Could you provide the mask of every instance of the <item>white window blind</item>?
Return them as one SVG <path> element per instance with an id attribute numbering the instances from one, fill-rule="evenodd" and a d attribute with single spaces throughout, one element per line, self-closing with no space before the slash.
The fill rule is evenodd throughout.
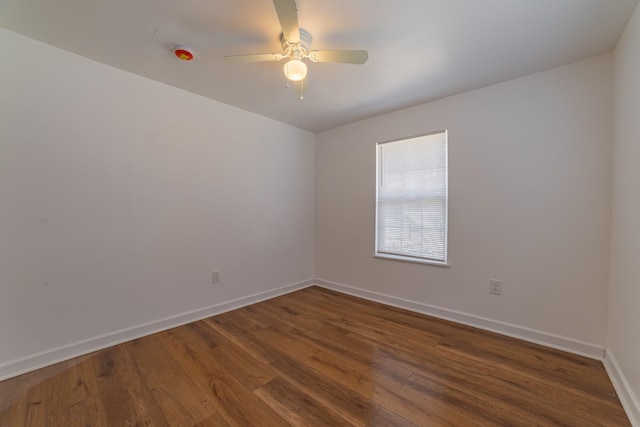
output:
<path id="1" fill-rule="evenodd" d="M 447 214 L 448 200 L 447 147 L 447 131 L 390 142 L 377 144 L 377 200 L 376 223 L 376 255 L 417 261 L 441 263 L 447 263 Z"/>

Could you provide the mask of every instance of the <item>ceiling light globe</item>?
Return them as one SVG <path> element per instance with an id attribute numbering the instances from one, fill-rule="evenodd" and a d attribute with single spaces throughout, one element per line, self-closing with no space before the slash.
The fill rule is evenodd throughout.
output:
<path id="1" fill-rule="evenodd" d="M 284 66 L 284 71 L 286 78 L 292 81 L 301 81 L 306 77 L 307 73 L 307 67 L 305 63 L 300 60 L 296 59 L 290 59 Z"/>

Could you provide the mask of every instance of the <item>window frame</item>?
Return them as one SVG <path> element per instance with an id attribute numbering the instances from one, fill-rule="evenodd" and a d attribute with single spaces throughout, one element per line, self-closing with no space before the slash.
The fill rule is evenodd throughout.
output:
<path id="1" fill-rule="evenodd" d="M 443 129 L 436 131 L 414 135 L 376 143 L 376 161 L 375 204 L 374 241 L 374 257 L 383 259 L 423 264 L 445 267 L 449 267 L 448 240 L 449 228 L 449 181 L 448 129 Z M 445 212 L 444 219 L 444 260 L 432 259 L 424 257 L 413 256 L 402 254 L 398 254 L 387 252 L 382 252 L 378 249 L 379 193 L 380 173 L 381 169 L 380 146 L 385 144 L 404 141 L 418 138 L 432 136 L 430 135 L 444 134 L 445 140 L 445 154 L 445 199 L 444 208 Z"/>

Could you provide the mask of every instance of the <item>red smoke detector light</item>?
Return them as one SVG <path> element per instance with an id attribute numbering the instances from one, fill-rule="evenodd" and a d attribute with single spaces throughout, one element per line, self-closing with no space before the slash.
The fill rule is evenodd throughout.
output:
<path id="1" fill-rule="evenodd" d="M 187 61 L 193 60 L 194 56 L 193 52 L 188 49 L 184 47 L 177 47 L 174 51 L 175 54 L 179 59 Z"/>

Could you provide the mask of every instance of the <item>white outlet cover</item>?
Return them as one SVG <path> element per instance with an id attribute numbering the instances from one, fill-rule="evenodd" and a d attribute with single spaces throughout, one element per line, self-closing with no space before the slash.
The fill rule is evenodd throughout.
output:
<path id="1" fill-rule="evenodd" d="M 490 293 L 496 295 L 501 295 L 502 291 L 502 282 L 499 280 L 491 279 L 490 282 Z"/>

